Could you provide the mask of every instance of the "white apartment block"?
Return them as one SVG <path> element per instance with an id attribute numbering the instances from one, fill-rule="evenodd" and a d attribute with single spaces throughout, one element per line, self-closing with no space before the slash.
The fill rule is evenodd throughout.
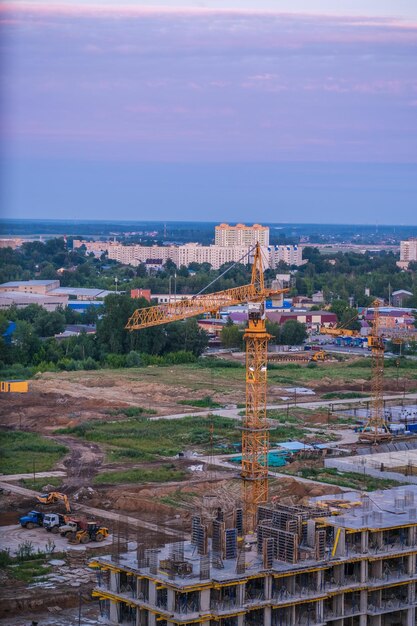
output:
<path id="1" fill-rule="evenodd" d="M 128 246 L 120 245 L 114 245 L 108 248 L 108 258 L 115 260 L 121 263 L 136 266 L 151 259 L 161 259 L 163 264 L 169 259 L 179 267 L 183 265 L 187 267 L 192 263 L 209 263 L 213 269 L 219 269 L 224 263 L 241 261 L 243 264 L 248 262 L 244 257 L 248 255 L 250 247 L 246 246 L 225 247 L 217 246 L 203 246 L 193 243 L 180 246 L 153 246 L 149 247 L 137 245 Z"/>
<path id="2" fill-rule="evenodd" d="M 411 238 L 408 240 L 400 242 L 400 261 L 396 265 L 402 269 L 408 269 L 409 263 L 417 261 L 417 238 Z"/>
<path id="3" fill-rule="evenodd" d="M 254 224 L 251 226 L 247 226 L 243 224 L 238 224 L 234 226 L 224 223 L 223 223 L 215 227 L 215 246 L 225 247 L 240 246 L 253 247 L 258 241 L 260 245 L 267 247 L 269 244 L 269 227 L 266 227 L 259 224 Z"/>
<path id="4" fill-rule="evenodd" d="M 268 250 L 269 268 L 275 269 L 281 261 L 290 266 L 300 266 L 303 264 L 302 257 L 302 247 L 297 245 L 277 245 L 273 246 L 268 246 Z"/>

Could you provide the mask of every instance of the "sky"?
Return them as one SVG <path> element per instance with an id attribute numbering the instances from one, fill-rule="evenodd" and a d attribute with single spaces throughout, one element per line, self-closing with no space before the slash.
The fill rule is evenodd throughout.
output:
<path id="1" fill-rule="evenodd" d="M 50 0 L 42 2 L 5 2 L 0 7 L 2 72 L 1 98 L 1 216 L 10 218 L 65 219 L 148 219 L 175 220 L 417 224 L 417 4 L 416 0 L 175 0 L 115 2 Z"/>

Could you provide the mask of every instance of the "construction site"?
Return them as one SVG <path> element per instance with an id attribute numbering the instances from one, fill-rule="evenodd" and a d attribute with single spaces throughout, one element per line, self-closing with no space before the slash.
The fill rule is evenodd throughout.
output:
<path id="1" fill-rule="evenodd" d="M 265 298 L 278 298 L 287 290 L 265 287 L 259 245 L 253 251 L 252 281 L 246 286 L 137 310 L 125 324 L 130 332 L 206 314 L 214 315 L 225 306 L 243 304 L 248 311 L 243 364 L 236 363 L 233 354 L 217 360 L 209 370 L 193 365 L 106 372 L 75 372 L 40 375 L 16 394 L 6 386 L 1 396 L 4 418 L 1 424 L 14 448 L 0 482 L 3 519 L 0 535 L 8 556 L 1 574 L 3 597 L 0 624 L 22 626 L 30 619 L 41 624 L 129 624 L 137 626 L 200 624 L 207 626 L 276 626 L 334 624 L 338 626 L 410 626 L 416 623 L 417 486 L 414 471 L 394 472 L 386 459 L 377 466 L 358 460 L 383 453 L 400 455 L 393 467 L 410 466 L 403 452 L 417 448 L 415 437 L 408 429 L 393 433 L 385 404 L 392 401 L 391 415 L 413 415 L 417 394 L 413 371 L 404 373 L 402 394 L 398 394 L 398 377 L 394 371 L 384 372 L 384 346 L 377 302 L 369 345 L 369 369 L 349 361 L 329 361 L 324 354 L 285 366 L 269 358 L 264 309 Z M 17 573 L 25 545 L 32 561 L 41 554 L 43 569 Z M 33 467 L 19 458 L 28 449 L 33 451 Z M 34 453 L 46 447 L 48 459 Z M 332 334 L 342 335 L 346 329 L 331 329 Z"/>

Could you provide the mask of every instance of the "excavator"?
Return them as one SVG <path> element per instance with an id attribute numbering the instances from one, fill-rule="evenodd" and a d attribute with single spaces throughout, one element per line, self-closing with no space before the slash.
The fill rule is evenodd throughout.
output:
<path id="1" fill-rule="evenodd" d="M 67 513 L 71 512 L 70 504 L 67 495 L 59 492 L 50 492 L 48 493 L 42 494 L 36 497 L 38 502 L 45 505 L 49 505 L 53 504 L 58 501 L 62 501 L 64 503 Z"/>

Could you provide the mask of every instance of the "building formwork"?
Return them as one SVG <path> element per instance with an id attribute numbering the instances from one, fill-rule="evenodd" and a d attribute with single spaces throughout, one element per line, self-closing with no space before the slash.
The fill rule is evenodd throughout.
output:
<path id="1" fill-rule="evenodd" d="M 226 528 L 221 516 L 206 526 L 197 515 L 193 519 L 191 541 L 170 544 L 158 549 L 145 549 L 140 545 L 137 551 L 118 555 L 117 559 L 101 556 L 90 563 L 97 573 L 97 583 L 93 593 L 99 600 L 102 614 L 110 623 L 140 626 L 166 626 L 200 624 L 204 626 L 320 626 L 416 626 L 417 487 L 408 485 L 365 495 L 353 492 L 313 500 L 309 507 L 276 505 L 259 507 L 256 533 L 244 539 L 238 537 L 238 527 Z"/>

